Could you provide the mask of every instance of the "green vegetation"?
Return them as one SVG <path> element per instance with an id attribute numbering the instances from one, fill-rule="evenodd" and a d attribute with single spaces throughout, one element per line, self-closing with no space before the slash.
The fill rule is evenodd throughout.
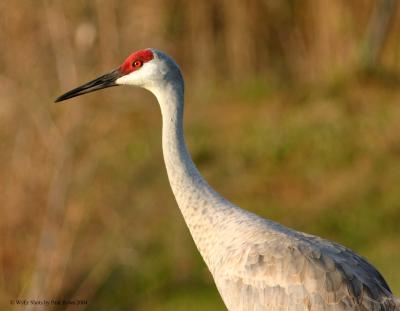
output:
<path id="1" fill-rule="evenodd" d="M 0 310 L 14 310 L 9 301 L 16 298 L 57 299 L 87 299 L 88 306 L 53 309 L 62 310 L 225 310 L 210 275 L 195 247 L 174 200 L 165 172 L 161 150 L 161 117 L 154 98 L 142 89 L 114 88 L 57 105 L 51 103 L 57 95 L 116 66 L 133 49 L 152 46 L 168 51 L 181 65 L 187 81 L 185 127 L 188 146 L 199 169 L 212 186 L 236 204 L 288 226 L 336 241 L 349 247 L 366 257 L 382 272 L 396 295 L 400 296 L 400 107 L 398 19 L 393 21 L 376 59 L 370 55 L 367 71 L 359 63 L 359 50 L 369 23 L 373 3 L 362 1 L 281 2 L 275 5 L 262 1 L 247 2 L 233 0 L 215 7 L 214 1 L 148 1 L 141 3 L 122 1 L 69 2 L 6 1 L 0 5 L 0 38 L 3 48 L 0 57 L 0 279 Z"/>

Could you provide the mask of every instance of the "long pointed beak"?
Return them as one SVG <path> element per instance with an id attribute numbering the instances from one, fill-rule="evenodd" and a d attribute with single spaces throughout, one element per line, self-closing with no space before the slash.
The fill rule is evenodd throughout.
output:
<path id="1" fill-rule="evenodd" d="M 54 102 L 59 102 L 78 96 L 95 91 L 105 88 L 116 86 L 118 86 L 115 81 L 124 74 L 118 69 L 117 69 L 109 73 L 99 77 L 74 89 L 73 89 L 57 98 Z"/>

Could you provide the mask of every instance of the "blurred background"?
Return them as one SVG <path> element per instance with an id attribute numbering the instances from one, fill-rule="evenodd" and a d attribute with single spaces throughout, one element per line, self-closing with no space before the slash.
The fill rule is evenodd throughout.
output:
<path id="1" fill-rule="evenodd" d="M 384 275 L 396 295 L 400 296 L 400 39 L 400 8 L 394 0 L 314 1 L 222 0 L 186 1 L 180 0 L 56 1 L 17 0 L 0 2 L 0 195 L 0 310 L 15 310 L 9 299 L 85 299 L 88 305 L 39 308 L 29 305 L 25 310 L 225 310 L 210 275 L 194 245 L 169 188 L 161 151 L 161 116 L 155 100 L 147 91 L 131 88 L 113 88 L 55 105 L 54 99 L 66 91 L 115 68 L 134 50 L 153 47 L 166 51 L 181 65 L 186 81 L 186 104 L 185 127 L 188 146 L 199 169 L 212 186 L 236 204 L 288 226 L 342 243 L 368 258 Z"/>

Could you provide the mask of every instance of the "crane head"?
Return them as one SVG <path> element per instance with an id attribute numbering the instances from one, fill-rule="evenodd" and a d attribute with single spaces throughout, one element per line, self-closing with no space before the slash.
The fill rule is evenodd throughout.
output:
<path id="1" fill-rule="evenodd" d="M 91 81 L 71 90 L 57 98 L 54 102 L 60 102 L 78 96 L 105 88 L 121 85 L 131 85 L 145 88 L 151 91 L 168 81 L 178 81 L 183 84 L 183 80 L 178 65 L 167 55 L 155 49 L 144 49 L 133 53 L 127 57 L 123 63 L 116 69 Z"/>

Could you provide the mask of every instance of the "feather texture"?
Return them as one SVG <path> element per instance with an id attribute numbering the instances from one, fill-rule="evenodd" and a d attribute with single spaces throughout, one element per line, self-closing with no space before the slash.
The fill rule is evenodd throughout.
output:
<path id="1" fill-rule="evenodd" d="M 163 67 L 169 68 L 162 84 L 152 85 L 148 88 L 156 95 L 159 102 L 163 119 L 163 153 L 170 183 L 176 199 L 194 240 L 213 276 L 217 287 L 229 311 L 287 311 L 343 311 L 347 310 L 372 311 L 400 311 L 399 302 L 392 294 L 386 282 L 378 271 L 365 259 L 345 247 L 318 237 L 295 231 L 242 209 L 229 202 L 210 187 L 197 170 L 186 148 L 183 132 L 183 80 L 179 68 L 172 59 L 159 51 L 153 50 L 156 59 L 163 62 Z"/>

